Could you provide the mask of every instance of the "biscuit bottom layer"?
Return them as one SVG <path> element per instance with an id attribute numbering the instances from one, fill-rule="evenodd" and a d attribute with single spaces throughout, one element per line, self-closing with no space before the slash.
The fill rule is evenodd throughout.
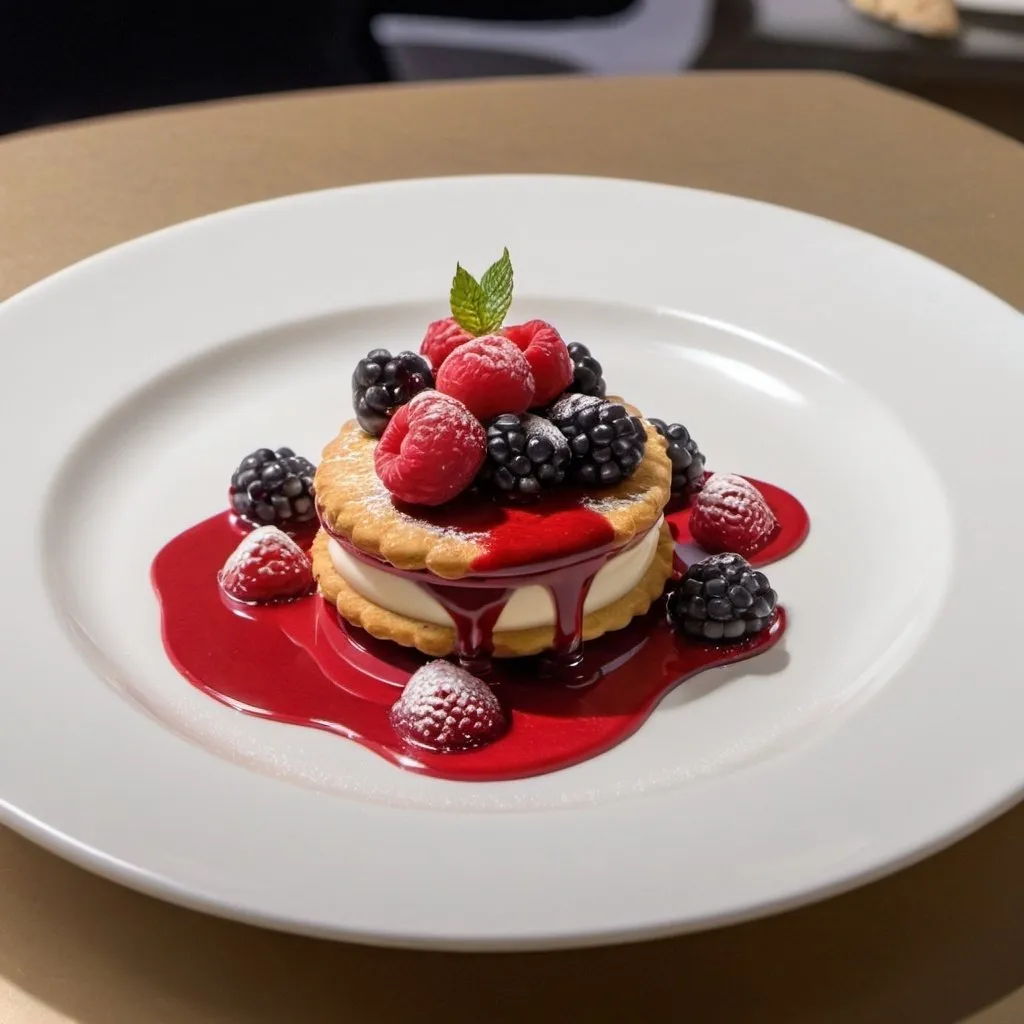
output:
<path id="1" fill-rule="evenodd" d="M 451 616 L 433 596 L 413 580 L 391 573 L 385 568 L 376 568 L 352 556 L 334 538 L 328 541 L 328 551 L 335 570 L 354 591 L 380 607 L 410 619 L 448 628 L 455 626 Z M 595 576 L 584 604 L 584 614 L 590 614 L 616 602 L 636 587 L 646 574 L 656 554 L 662 518 L 645 535 L 621 554 L 611 557 Z M 494 629 L 499 632 L 554 626 L 555 622 L 554 604 L 548 588 L 535 585 L 518 586 L 502 611 Z"/>

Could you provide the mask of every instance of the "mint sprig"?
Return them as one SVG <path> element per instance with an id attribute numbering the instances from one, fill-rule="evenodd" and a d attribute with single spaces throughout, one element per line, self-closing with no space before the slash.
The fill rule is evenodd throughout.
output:
<path id="1" fill-rule="evenodd" d="M 512 302 L 513 282 L 513 270 L 507 247 L 501 257 L 485 271 L 479 282 L 458 263 L 450 293 L 450 304 L 452 316 L 463 329 L 475 336 L 495 333 L 502 325 Z"/>

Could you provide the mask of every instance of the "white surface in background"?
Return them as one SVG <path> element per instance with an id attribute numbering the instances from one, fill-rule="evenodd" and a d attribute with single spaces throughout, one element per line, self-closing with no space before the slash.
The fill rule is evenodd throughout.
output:
<path id="1" fill-rule="evenodd" d="M 524 71 L 534 71 L 527 62 L 532 58 L 557 62 L 588 73 L 599 75 L 669 73 L 691 66 L 707 41 L 715 0 L 643 0 L 619 16 L 548 23 L 490 22 L 404 15 L 383 15 L 374 20 L 374 35 L 391 52 L 398 72 L 407 78 L 443 78 L 456 71 L 476 76 L 488 75 L 487 51 L 506 57 L 505 67 L 515 72 L 514 56 L 524 58 Z M 744 38 L 752 53 L 760 43 L 834 47 L 867 52 L 910 50 L 923 44 L 921 38 L 856 13 L 844 0 L 751 0 L 751 25 Z M 965 24 L 959 38 L 948 44 L 950 61 L 1024 60 L 1024 28 Z M 1024 0 L 960 0 L 958 7 L 965 11 L 1024 15 Z"/>
<path id="2" fill-rule="evenodd" d="M 791 43 L 811 46 L 818 45 L 867 51 L 908 50 L 928 44 L 917 35 L 902 31 L 857 13 L 843 0 L 752 0 L 753 21 L 747 37 L 751 48 L 760 40 L 777 44 Z M 950 60 L 967 60 L 1024 59 L 1024 26 L 1018 31 L 983 25 L 965 24 L 958 39 L 933 45 L 948 47 Z M 1024 11 L 1024 0 L 975 0 L 979 4 L 1004 4 Z M 966 10 L 967 4 L 957 4 Z"/>
<path id="3" fill-rule="evenodd" d="M 672 73 L 687 67 L 698 54 L 706 38 L 713 0 L 642 0 L 620 15 L 590 19 L 582 18 L 564 22 L 490 22 L 404 15 L 387 15 L 374 18 L 373 33 L 382 46 L 398 50 L 408 47 L 429 47 L 518 53 L 565 63 L 582 71 L 598 75 Z M 436 62 L 438 76 L 444 75 L 444 58 L 440 55 Z"/>
<path id="4" fill-rule="evenodd" d="M 958 0 L 957 7 L 962 10 L 967 11 L 973 10 L 994 13 L 1017 15 L 1024 15 L 1024 0 Z"/>

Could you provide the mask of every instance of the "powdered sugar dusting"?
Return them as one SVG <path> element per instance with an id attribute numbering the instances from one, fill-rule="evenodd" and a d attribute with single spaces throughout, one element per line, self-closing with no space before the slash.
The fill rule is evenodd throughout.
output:
<path id="1" fill-rule="evenodd" d="M 505 731 L 506 719 L 502 707 L 489 687 L 482 681 L 465 670 L 447 661 L 438 660 L 428 663 L 413 674 L 399 699 L 391 709 L 391 723 L 398 735 L 408 742 L 441 752 L 467 750 L 493 741 Z"/>
<path id="2" fill-rule="evenodd" d="M 399 500 L 414 505 L 433 507 L 446 503 L 470 486 L 485 457 L 486 437 L 483 427 L 463 404 L 454 397 L 433 390 L 419 393 L 409 404 L 398 408 L 372 454 L 376 473 L 390 492 Z"/>
<path id="3" fill-rule="evenodd" d="M 408 514 L 395 506 L 392 497 L 378 477 L 374 474 L 372 489 L 368 489 L 358 502 L 368 515 L 375 518 L 384 517 L 393 517 L 417 526 L 433 535 L 463 542 L 480 543 L 487 537 L 486 532 L 477 532 L 465 531 L 453 526 L 444 526 Z"/>
<path id="4" fill-rule="evenodd" d="M 749 557 L 768 542 L 778 525 L 776 517 L 760 491 L 746 479 L 732 474 L 715 474 L 710 477 L 694 500 L 689 521 L 689 529 L 694 540 L 708 552 L 734 552 Z"/>
<path id="5" fill-rule="evenodd" d="M 603 514 L 609 514 L 625 508 L 635 503 L 645 496 L 642 491 L 625 495 L 600 497 L 588 495 L 582 499 L 583 506 L 593 511 Z"/>
<path id="6" fill-rule="evenodd" d="M 601 404 L 604 400 L 597 396 L 578 393 L 572 393 L 561 396 L 550 408 L 551 416 L 556 419 L 570 419 L 583 409 Z"/>
<path id="7" fill-rule="evenodd" d="M 417 424 L 423 424 L 453 440 L 464 442 L 483 436 L 482 428 L 477 420 L 461 401 L 437 390 L 426 390 L 416 395 L 410 402 L 410 418 L 415 416 Z"/>
<path id="8" fill-rule="evenodd" d="M 235 600 L 251 603 L 274 602 L 302 596 L 310 591 L 313 585 L 312 567 L 309 558 L 294 540 L 275 526 L 263 526 L 246 535 L 229 557 L 218 574 L 218 581 L 223 591 Z"/>
<path id="9" fill-rule="evenodd" d="M 568 447 L 568 443 L 565 437 L 556 425 L 543 417 L 527 413 L 522 420 L 523 428 L 527 438 L 536 437 L 548 440 L 555 448 Z"/>
<path id="10" fill-rule="evenodd" d="M 364 449 L 360 447 L 352 446 L 341 452 L 334 452 L 323 461 L 334 463 L 346 463 L 356 465 L 366 465 L 366 453 Z"/>
<path id="11" fill-rule="evenodd" d="M 486 533 L 435 523 L 399 508 L 377 473 L 374 460 L 374 451 L 378 442 L 359 431 L 352 431 L 346 438 L 346 443 L 332 449 L 325 462 L 341 465 L 346 481 L 346 492 L 352 496 L 348 505 L 353 522 L 365 521 L 376 522 L 398 520 L 416 527 L 433 536 L 463 543 L 479 543 L 486 537 Z M 415 396 L 409 404 L 446 404 L 453 417 L 455 430 L 483 430 L 456 400 L 435 391 L 425 391 Z M 325 523 L 329 528 L 332 524 L 328 519 Z"/>
<path id="12" fill-rule="evenodd" d="M 502 337 L 492 335 L 477 338 L 458 347 L 444 363 L 438 372 L 436 382 L 438 390 L 457 398 L 480 420 L 485 421 L 504 412 L 517 414 L 526 411 L 534 398 L 534 378 L 526 357 L 513 343 Z"/>
<path id="13" fill-rule="evenodd" d="M 726 495 L 730 492 L 738 489 L 760 497 L 764 501 L 763 495 L 754 485 L 744 478 L 736 474 L 720 473 L 715 473 L 704 482 L 702 491 L 709 496 Z"/>
<path id="14" fill-rule="evenodd" d="M 518 384 L 533 383 L 532 373 L 527 360 L 519 348 L 512 342 L 500 335 L 485 335 L 461 348 L 459 352 L 459 358 L 476 363 L 475 372 L 503 378 L 510 378 Z"/>
<path id="15" fill-rule="evenodd" d="M 221 571 L 224 576 L 252 572 L 268 578 L 281 574 L 286 558 L 292 566 L 297 558 L 306 562 L 306 555 L 298 544 L 284 532 L 275 526 L 263 526 L 253 530 L 244 538 L 225 563 Z M 288 574 L 292 573 L 293 569 L 289 565 Z"/>

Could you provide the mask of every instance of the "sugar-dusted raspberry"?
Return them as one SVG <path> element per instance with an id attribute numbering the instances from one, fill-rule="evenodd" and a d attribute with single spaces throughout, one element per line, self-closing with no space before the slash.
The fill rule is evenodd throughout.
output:
<path id="1" fill-rule="evenodd" d="M 533 402 L 534 407 L 546 405 L 566 390 L 573 379 L 574 366 L 565 343 L 556 329 L 544 320 L 532 320 L 520 325 L 515 325 L 504 328 L 502 333 L 524 353 L 534 378 L 535 392 Z"/>
<path id="2" fill-rule="evenodd" d="M 229 557 L 218 575 L 218 581 L 225 593 L 236 600 L 249 603 L 271 603 L 289 600 L 311 593 L 314 585 L 310 560 L 294 540 L 276 526 L 263 526 L 248 533 Z"/>
<path id="3" fill-rule="evenodd" d="M 486 454 L 486 437 L 484 429 L 464 405 L 454 398 L 433 389 L 420 393 L 395 413 L 375 449 L 375 465 L 378 476 L 390 493 L 400 500 L 413 504 L 436 506 L 448 501 L 468 487 L 479 470 Z"/>
<path id="4" fill-rule="evenodd" d="M 420 354 L 427 358 L 436 374 L 443 363 L 454 350 L 474 338 L 452 316 L 429 323 L 420 348 Z"/>
<path id="5" fill-rule="evenodd" d="M 503 709 L 491 689 L 482 681 L 465 670 L 447 661 L 439 660 L 427 664 L 414 673 L 390 713 L 390 721 L 397 734 L 407 742 L 440 753 L 452 753 L 474 749 L 498 739 L 507 729 L 507 721 Z"/>
<path id="6" fill-rule="evenodd" d="M 777 521 L 761 492 L 744 478 L 735 475 L 715 473 L 705 482 L 703 488 L 694 499 L 689 524 L 692 537 L 705 550 L 711 552 L 735 552 L 748 557 L 765 547 L 777 528 Z"/>
<path id="7" fill-rule="evenodd" d="M 505 338 L 495 335 L 485 335 L 462 345 L 446 359 L 437 376 L 436 386 L 438 390 L 458 399 L 481 421 L 486 421 L 502 413 L 523 413 L 534 403 L 534 378 L 526 358 L 518 348 Z"/>

